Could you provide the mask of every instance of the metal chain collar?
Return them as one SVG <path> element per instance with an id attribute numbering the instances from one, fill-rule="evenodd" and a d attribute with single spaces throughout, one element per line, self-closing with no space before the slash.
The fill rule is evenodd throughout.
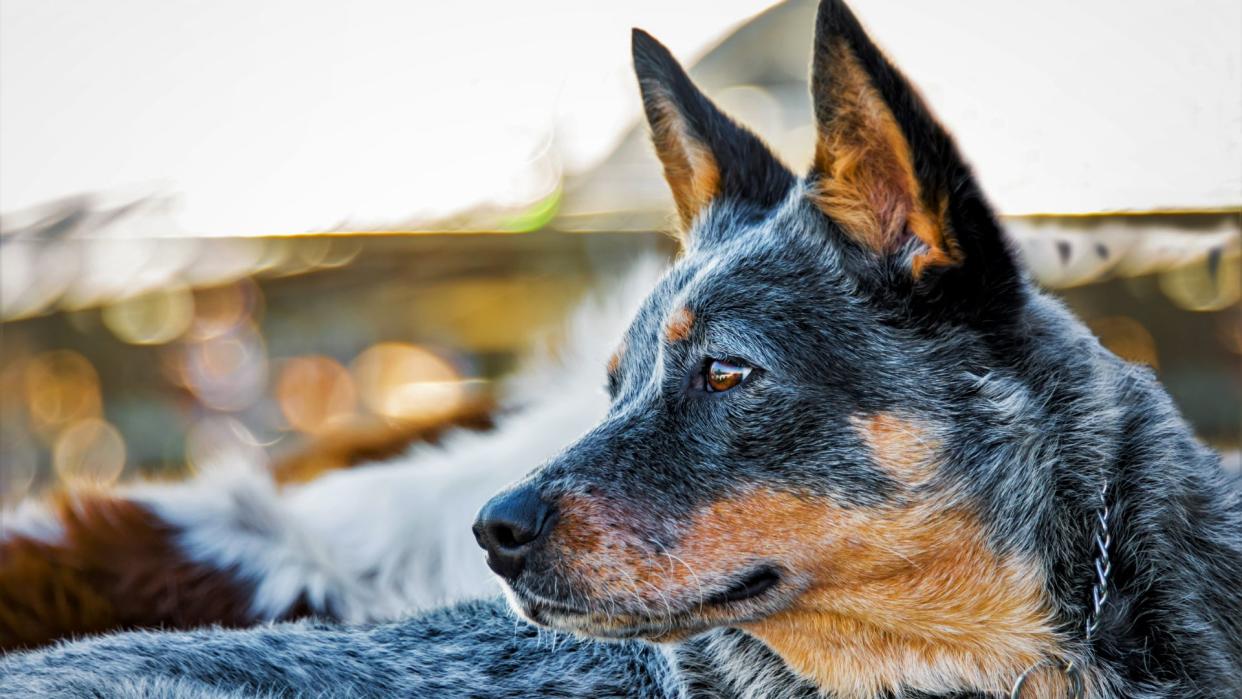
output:
<path id="1" fill-rule="evenodd" d="M 1084 629 L 1084 641 L 1089 647 L 1094 640 L 1099 628 L 1102 610 L 1109 597 L 1109 582 L 1111 571 L 1111 561 L 1110 557 L 1111 535 L 1109 529 L 1108 481 L 1106 480 L 1100 490 L 1098 508 L 1096 512 L 1097 525 L 1094 535 L 1095 551 L 1094 568 L 1096 574 L 1091 593 L 1091 607 Z M 1073 660 L 1063 663 L 1050 659 L 1043 659 L 1024 671 L 1015 682 L 1010 693 L 1010 699 L 1020 699 L 1028 680 L 1038 671 L 1046 667 L 1058 667 L 1068 682 L 1068 699 L 1085 699 L 1085 686 L 1081 669 Z"/>

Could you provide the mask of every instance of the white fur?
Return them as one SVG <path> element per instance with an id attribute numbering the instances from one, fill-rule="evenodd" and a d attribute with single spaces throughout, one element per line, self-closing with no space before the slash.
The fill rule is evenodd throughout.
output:
<path id="1" fill-rule="evenodd" d="M 334 472 L 304 485 L 278 490 L 265 472 L 251 468 L 215 469 L 183 484 L 136 486 L 125 494 L 147 506 L 180 531 L 182 551 L 194 560 L 218 569 L 231 569 L 256 584 L 252 610 L 257 618 L 275 618 L 302 598 L 318 611 L 351 621 L 389 619 L 417 609 L 499 591 L 469 530 L 474 516 L 489 497 L 563 449 L 599 420 L 607 408 L 604 367 L 641 300 L 657 280 L 662 264 L 644 259 L 613 291 L 584 303 L 569 320 L 567 336 L 558 358 L 545 349 L 508 387 L 507 412 L 491 432 L 454 431 L 437 446 L 419 446 L 392 461 Z"/>
<path id="2" fill-rule="evenodd" d="M 51 544 L 61 540 L 64 532 L 63 526 L 53 511 L 40 501 L 32 500 L 23 500 L 14 507 L 0 510 L 0 542 L 19 537 Z"/>

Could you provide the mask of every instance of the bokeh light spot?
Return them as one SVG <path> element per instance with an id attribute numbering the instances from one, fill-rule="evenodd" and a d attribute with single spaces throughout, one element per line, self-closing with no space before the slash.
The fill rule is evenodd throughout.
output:
<path id="1" fill-rule="evenodd" d="M 1126 361 L 1145 364 L 1153 368 L 1159 368 L 1158 354 L 1153 336 L 1144 326 L 1135 319 L 1125 316 L 1109 316 L 1092 320 L 1088 324 L 1104 346 Z"/>
<path id="2" fill-rule="evenodd" d="M 28 494 L 39 469 L 38 454 L 34 445 L 16 430 L 0 430 L 0 506 L 15 504 Z"/>
<path id="3" fill-rule="evenodd" d="M 266 387 L 268 367 L 265 343 L 254 328 L 246 324 L 226 334 L 193 344 L 186 348 L 183 371 L 184 384 L 202 404 L 218 410 L 231 411 L 248 407 L 261 397 Z"/>
<path id="4" fill-rule="evenodd" d="M 57 436 L 53 449 L 53 465 L 58 476 L 64 484 L 70 487 L 93 486 L 104 486 L 114 483 L 122 473 L 125 464 L 126 448 L 122 436 L 110 423 L 98 418 L 88 418 L 76 422 L 66 428 Z"/>
<path id="5" fill-rule="evenodd" d="M 262 299 L 262 294 L 255 282 L 248 278 L 231 284 L 196 290 L 194 297 L 195 316 L 188 333 L 189 337 L 196 340 L 210 339 L 224 334 L 236 328 L 245 321 L 254 317 Z"/>
<path id="6" fill-rule="evenodd" d="M 179 338 L 189 327 L 194 317 L 194 300 L 192 294 L 184 287 L 172 286 L 167 288 L 138 295 L 105 306 L 102 313 L 103 322 L 119 339 L 130 344 L 147 345 L 163 344 Z"/>
<path id="7" fill-rule="evenodd" d="M 1236 303 L 1242 298 L 1242 258 L 1235 257 L 1205 261 L 1165 271 L 1159 277 L 1160 286 L 1166 295 L 1181 308 L 1193 311 L 1217 311 Z"/>
<path id="8" fill-rule="evenodd" d="M 249 468 L 266 466 L 268 460 L 266 451 L 251 432 L 239 421 L 229 416 L 215 415 L 200 419 L 192 425 L 186 435 L 185 454 L 187 464 L 192 471 L 200 471 L 227 468 Z"/>
<path id="9" fill-rule="evenodd" d="M 99 416 L 101 411 L 101 396 L 98 376 L 92 364 L 82 355 L 70 350 L 55 350 L 36 355 L 27 362 L 23 374 L 23 383 L 26 405 L 36 432 L 49 440 L 66 425 L 72 422 Z"/>
<path id="10" fill-rule="evenodd" d="M 340 425 L 355 413 L 357 401 L 357 394 L 352 377 L 340 363 L 328 357 L 320 356 L 308 356 L 290 359 L 282 366 L 277 384 L 277 397 L 282 413 L 290 426 L 299 431 L 310 434 L 322 434 Z"/>
<path id="11" fill-rule="evenodd" d="M 386 417 L 405 420 L 427 420 L 436 419 L 452 414 L 460 405 L 464 397 L 463 385 L 456 371 L 449 362 L 427 349 L 406 343 L 388 342 L 374 345 L 361 354 L 353 364 L 353 372 L 363 403 L 373 412 Z"/>

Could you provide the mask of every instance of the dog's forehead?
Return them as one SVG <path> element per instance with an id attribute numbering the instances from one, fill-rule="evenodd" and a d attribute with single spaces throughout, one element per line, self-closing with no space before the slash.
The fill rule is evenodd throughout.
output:
<path id="1" fill-rule="evenodd" d="M 746 263 L 744 251 L 714 248 L 692 250 L 680 258 L 646 299 L 632 325 L 626 342 L 635 347 L 645 344 L 655 346 L 676 338 L 670 337 L 670 325 L 678 325 L 688 331 L 706 313 L 717 316 L 719 308 L 736 306 L 733 289 L 741 287 L 761 287 L 765 282 L 762 274 Z"/>
<path id="2" fill-rule="evenodd" d="M 713 211 L 696 227 L 697 237 L 684 254 L 649 295 L 633 324 L 627 342 L 658 342 L 667 337 L 666 328 L 671 319 L 743 319 L 749 316 L 762 317 L 778 303 L 785 307 L 822 297 L 830 281 L 838 276 L 837 254 L 822 230 L 815 228 L 820 222 L 807 215 L 801 198 L 791 196 L 785 204 L 762 218 L 744 218 L 727 209 Z"/>

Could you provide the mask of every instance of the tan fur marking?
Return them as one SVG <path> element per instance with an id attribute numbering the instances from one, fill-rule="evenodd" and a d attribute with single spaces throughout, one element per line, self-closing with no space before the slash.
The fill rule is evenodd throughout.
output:
<path id="1" fill-rule="evenodd" d="M 596 498 L 571 498 L 561 504 L 564 513 L 550 544 L 561 548 L 572 578 L 589 594 L 605 600 L 638 600 L 657 616 L 669 599 L 693 603 L 703 581 L 720 581 L 761 562 L 775 563 L 787 572 L 787 582 L 805 590 L 788 609 L 742 627 L 763 640 L 797 671 L 841 697 L 867 697 L 897 686 L 936 692 L 971 689 L 1000 692 L 1034 661 L 1058 654 L 1059 645 L 1050 620 L 1041 571 L 1025 559 L 994 554 L 975 516 L 930 498 L 896 508 L 841 507 L 828 499 L 760 489 L 711 504 L 693 515 L 672 551 L 655 550 L 634 532 L 634 517 Z M 704 621 L 730 622 L 717 608 L 706 607 L 697 614 Z M 881 417 L 876 439 L 887 438 L 897 423 Z M 598 626 L 624 625 L 626 618 L 599 616 Z"/>
<path id="2" fill-rule="evenodd" d="M 627 347 L 626 343 L 623 341 L 610 357 L 608 361 L 606 369 L 610 375 L 614 375 L 618 372 Z"/>
<path id="3" fill-rule="evenodd" d="M 665 333 L 666 339 L 670 342 L 680 342 L 689 338 L 695 318 L 693 312 L 688 308 L 682 307 L 670 315 L 665 328 Z"/>
<path id="4" fill-rule="evenodd" d="M 729 545 L 755 540 L 758 554 L 792 563 L 792 570 L 813 576 L 808 590 L 789 610 L 745 627 L 764 640 L 798 671 L 842 696 L 871 696 L 887 688 L 904 686 L 931 691 L 973 688 L 996 691 L 1030 664 L 1055 649 L 1056 641 L 1049 624 L 1039 572 L 1025 562 L 992 554 L 979 524 L 969 514 L 926 503 L 900 509 L 840 508 L 828 500 L 760 491 L 752 495 L 713 506 L 708 531 L 731 532 Z M 701 553 L 721 557 L 736 557 L 714 543 Z"/>
<path id="5" fill-rule="evenodd" d="M 720 171 L 714 156 L 698 141 L 690 137 L 681 117 L 669 101 L 661 100 L 659 104 L 660 115 L 652 124 L 652 134 L 657 153 L 663 165 L 665 177 L 670 187 L 678 213 L 683 235 L 688 231 L 694 218 L 719 193 Z"/>
<path id="6" fill-rule="evenodd" d="M 1029 665 L 1059 651 L 1045 599 L 1041 573 L 1034 565 L 1014 557 L 1001 557 L 990 551 L 979 523 L 967 513 L 925 505 L 882 512 L 851 512 L 847 524 L 834 532 L 839 541 L 825 547 L 823 539 L 833 529 L 821 530 L 813 540 L 802 542 L 812 558 L 804 563 L 816 578 L 807 591 L 790 609 L 744 627 L 766 642 L 797 671 L 840 696 L 875 696 L 883 690 L 904 687 L 931 692 L 974 690 L 1001 692 Z"/>
<path id="7" fill-rule="evenodd" d="M 821 174 L 812 200 L 860 243 L 880 253 L 891 253 L 907 229 L 929 248 L 913 262 L 913 273 L 917 278 L 928 266 L 949 265 L 958 262 L 959 252 L 948 230 L 946 199 L 928 206 L 917 178 L 909 145 L 889 108 L 846 43 L 840 40 L 830 49 L 828 95 L 819 98 L 831 100 L 835 107 L 831 121 L 820 125 L 815 154 L 816 168 Z"/>
<path id="8" fill-rule="evenodd" d="M 878 413 L 867 417 L 855 416 L 850 419 L 851 423 L 867 445 L 876 463 L 898 481 L 913 487 L 926 483 L 935 473 L 936 457 L 940 447 L 939 441 L 927 426 L 913 419 L 908 419 L 894 413 Z"/>

